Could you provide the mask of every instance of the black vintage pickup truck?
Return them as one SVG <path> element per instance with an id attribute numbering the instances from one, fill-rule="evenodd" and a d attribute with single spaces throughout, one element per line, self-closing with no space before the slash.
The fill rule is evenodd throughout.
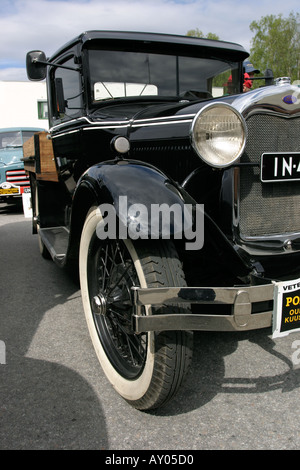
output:
<path id="1" fill-rule="evenodd" d="M 24 157 L 31 184 L 33 211 L 33 232 L 38 235 L 42 256 L 51 256 L 57 264 L 79 274 L 83 305 L 92 341 L 104 372 L 119 394 L 137 409 L 148 410 L 162 406 L 173 397 L 185 377 L 192 357 L 193 330 L 239 331 L 272 327 L 274 337 L 299 329 L 300 277 L 300 111 L 299 88 L 292 86 L 288 78 L 272 79 L 268 70 L 257 89 L 243 93 L 243 63 L 249 54 L 239 45 L 226 42 L 162 34 L 130 32 L 90 31 L 82 34 L 65 45 L 48 59 L 43 51 L 30 51 L 26 57 L 28 77 L 33 80 L 48 79 L 49 135 L 35 135 L 31 153 Z"/>

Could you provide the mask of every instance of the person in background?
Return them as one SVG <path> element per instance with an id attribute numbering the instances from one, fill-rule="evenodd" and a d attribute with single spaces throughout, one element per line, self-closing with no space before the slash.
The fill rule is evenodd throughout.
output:
<path id="1" fill-rule="evenodd" d="M 245 60 L 243 63 L 244 74 L 244 78 L 243 91 L 245 92 L 249 91 L 252 87 L 253 84 L 252 79 L 253 78 L 255 73 L 260 73 L 260 70 L 256 69 L 250 61 L 251 60 Z"/>
<path id="2" fill-rule="evenodd" d="M 251 79 L 250 78 L 249 74 L 245 73 L 244 74 L 243 91 L 244 93 L 250 91 L 252 87 L 253 83 Z"/>

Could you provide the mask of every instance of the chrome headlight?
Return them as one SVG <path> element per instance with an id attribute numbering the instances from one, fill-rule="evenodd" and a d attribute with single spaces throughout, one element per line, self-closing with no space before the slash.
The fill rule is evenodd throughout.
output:
<path id="1" fill-rule="evenodd" d="M 211 166 L 219 168 L 229 166 L 240 157 L 244 149 L 246 141 L 246 127 L 245 122 L 240 113 L 231 106 L 225 103 L 214 103 L 208 105 L 201 109 L 195 117 L 192 124 L 191 133 L 192 145 L 199 157 Z"/>

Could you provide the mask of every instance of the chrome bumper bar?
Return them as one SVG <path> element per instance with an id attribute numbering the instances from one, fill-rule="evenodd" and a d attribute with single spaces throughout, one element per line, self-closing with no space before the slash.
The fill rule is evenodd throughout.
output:
<path id="1" fill-rule="evenodd" d="M 133 329 L 135 333 L 140 333 L 150 331 L 183 330 L 218 331 L 244 331 L 268 327 L 272 325 L 273 310 L 267 311 L 260 313 L 252 313 L 252 304 L 257 302 L 270 301 L 274 298 L 274 284 L 263 285 L 244 287 L 231 287 L 233 288 L 219 287 L 215 288 L 187 287 L 145 288 L 133 287 L 135 311 L 133 317 Z M 166 314 L 144 315 L 142 306 L 176 305 L 182 308 L 185 303 L 188 309 L 190 304 L 228 304 L 232 305 L 232 314 L 228 315 L 187 313 L 182 312 Z"/>

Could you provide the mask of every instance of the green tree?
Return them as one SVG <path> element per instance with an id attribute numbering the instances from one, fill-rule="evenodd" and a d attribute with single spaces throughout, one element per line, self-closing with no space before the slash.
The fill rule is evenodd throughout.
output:
<path id="1" fill-rule="evenodd" d="M 186 35 L 188 36 L 204 38 L 216 40 L 219 40 L 219 37 L 215 34 L 210 32 L 205 36 L 203 32 L 197 28 L 195 29 L 189 30 Z"/>
<path id="2" fill-rule="evenodd" d="M 275 77 L 287 76 L 294 80 L 299 79 L 300 55 L 300 14 L 291 12 L 286 19 L 281 14 L 277 16 L 273 15 L 269 15 L 261 18 L 260 21 L 253 21 L 250 25 L 250 30 L 256 34 L 251 41 L 250 56 L 252 62 L 263 74 L 266 68 L 272 68 Z M 254 87 L 259 86 L 258 81 L 254 81 Z"/>

